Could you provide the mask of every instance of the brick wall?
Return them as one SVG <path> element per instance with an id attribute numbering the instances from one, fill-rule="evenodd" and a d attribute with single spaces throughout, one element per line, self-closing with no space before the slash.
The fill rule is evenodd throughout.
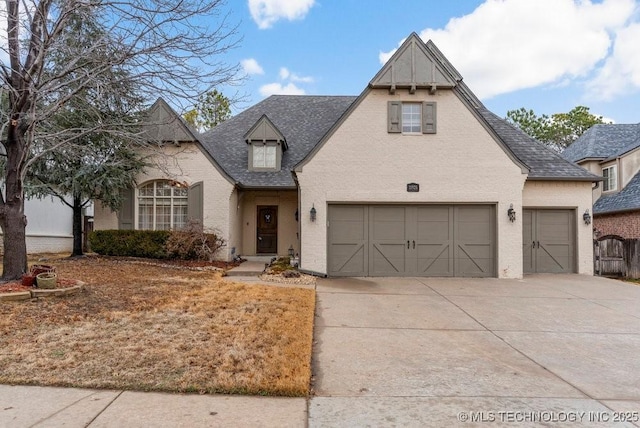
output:
<path id="1" fill-rule="evenodd" d="M 636 212 L 630 212 L 595 216 L 593 224 L 598 236 L 613 235 L 617 235 L 627 239 L 640 239 L 640 212 L 634 211 Z"/>

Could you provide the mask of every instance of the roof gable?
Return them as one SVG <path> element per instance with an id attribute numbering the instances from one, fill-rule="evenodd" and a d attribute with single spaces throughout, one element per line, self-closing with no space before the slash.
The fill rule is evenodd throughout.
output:
<path id="1" fill-rule="evenodd" d="M 158 99 L 149 110 L 144 127 L 147 138 L 151 141 L 179 143 L 182 142 L 194 142 L 198 141 L 195 131 L 191 130 L 188 126 L 182 119 L 162 98 Z"/>
<path id="2" fill-rule="evenodd" d="M 451 70 L 445 70 L 429 50 L 416 33 L 412 33 L 403 43 L 368 85 L 372 88 L 388 88 L 392 94 L 398 88 L 408 88 L 413 92 L 417 89 L 425 88 L 432 90 L 439 88 L 453 88 L 461 78 L 457 73 L 452 75 Z"/>
<path id="3" fill-rule="evenodd" d="M 282 143 L 283 151 L 287 149 L 286 139 L 277 127 L 273 123 L 266 114 L 263 114 L 244 136 L 244 140 L 248 143 L 273 141 Z"/>
<path id="4" fill-rule="evenodd" d="M 292 173 L 294 166 L 304 158 L 318 143 L 326 133 L 339 119 L 354 101 L 356 97 L 346 96 L 272 95 L 229 119 L 203 134 L 201 138 L 204 147 L 221 165 L 227 173 L 237 181 L 240 186 L 247 188 L 289 188 L 294 189 L 296 185 Z M 263 116 L 286 140 L 288 149 L 283 155 L 280 171 L 248 171 L 248 151 L 247 138 L 252 134 L 251 130 L 261 123 Z"/>
<path id="5" fill-rule="evenodd" d="M 413 32 L 371 81 L 367 87 L 324 136 L 320 142 L 295 166 L 295 171 L 300 171 L 322 147 L 335 131 L 350 115 L 372 89 L 387 88 L 393 93 L 399 87 L 408 88 L 411 93 L 416 89 L 426 89 L 432 92 L 440 88 L 450 88 L 492 136 L 496 142 L 513 162 L 521 168 L 523 174 L 528 174 L 528 179 L 545 180 L 598 181 L 602 179 L 601 178 L 572 163 L 567 161 L 518 129 L 509 125 L 507 121 L 490 112 L 467 86 L 458 72 L 431 40 L 425 43 Z M 394 66 L 404 70 L 400 75 L 405 76 L 404 81 L 395 80 L 395 86 L 392 77 L 396 76 Z M 416 68 L 416 63 L 428 69 L 421 71 Z M 426 83 L 431 77 L 435 82 Z"/>

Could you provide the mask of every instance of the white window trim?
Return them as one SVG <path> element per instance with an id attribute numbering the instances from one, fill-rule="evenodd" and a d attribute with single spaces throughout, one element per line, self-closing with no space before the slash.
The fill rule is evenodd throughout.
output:
<path id="1" fill-rule="evenodd" d="M 249 150 L 250 150 L 249 163 L 248 167 L 250 171 L 279 171 L 280 169 L 281 155 L 282 146 L 278 143 L 267 141 L 269 142 L 251 142 Z M 273 150 L 273 161 L 272 165 L 268 166 L 256 166 L 255 161 L 255 152 L 257 147 L 263 148 L 265 152 L 265 161 L 264 165 L 266 165 L 266 150 Z"/>
<path id="2" fill-rule="evenodd" d="M 602 172 L 603 178 L 605 170 L 609 170 L 608 176 L 604 179 L 603 184 L 603 192 L 612 192 L 617 190 L 618 188 L 617 166 L 616 164 L 605 167 L 602 168 Z M 605 190 L 605 182 L 609 188 Z"/>
<path id="3" fill-rule="evenodd" d="M 422 108 L 422 103 L 418 102 L 405 102 L 403 101 L 401 105 L 401 109 L 400 113 L 401 117 L 401 133 L 404 135 L 422 135 L 422 115 L 423 113 Z M 404 110 L 405 106 L 418 106 L 418 115 L 417 113 L 418 121 L 418 131 L 404 131 L 405 123 Z"/>
<path id="4" fill-rule="evenodd" d="M 156 209 L 157 207 L 156 202 L 158 197 L 156 194 L 156 187 L 158 183 L 169 182 L 170 180 L 160 179 L 149 181 L 135 188 L 135 204 L 134 208 L 135 220 L 135 229 L 140 230 L 157 230 L 157 214 Z M 140 200 L 143 198 L 153 198 L 153 204 L 152 209 L 153 215 L 152 228 L 148 229 L 142 229 L 140 223 Z M 176 230 L 174 210 L 174 199 L 184 199 L 188 207 L 188 193 L 186 196 L 182 197 L 174 195 L 175 186 L 171 186 L 170 206 L 170 226 L 169 230 Z M 148 184 L 153 184 L 153 196 L 141 196 L 140 191 L 143 187 L 150 185 Z M 163 231 L 167 229 L 159 229 Z M 179 225 L 181 228 L 183 225 Z"/>

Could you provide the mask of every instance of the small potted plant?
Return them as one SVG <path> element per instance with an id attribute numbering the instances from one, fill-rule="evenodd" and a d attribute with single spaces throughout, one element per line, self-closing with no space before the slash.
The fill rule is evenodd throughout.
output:
<path id="1" fill-rule="evenodd" d="M 36 277 L 37 287 L 43 289 L 52 289 L 56 288 L 57 282 L 57 273 L 50 271 L 46 272 L 39 273 Z"/>
<path id="2" fill-rule="evenodd" d="M 28 287 L 34 287 L 36 278 L 30 271 L 29 273 L 27 273 L 23 274 L 22 279 L 22 285 Z"/>

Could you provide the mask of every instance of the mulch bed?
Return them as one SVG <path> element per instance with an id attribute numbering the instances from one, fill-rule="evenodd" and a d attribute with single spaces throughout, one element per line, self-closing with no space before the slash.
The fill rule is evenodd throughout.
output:
<path id="1" fill-rule="evenodd" d="M 162 266 L 169 266 L 195 270 L 218 269 L 228 270 L 241 264 L 241 262 L 211 261 L 168 259 L 155 259 L 131 257 L 99 256 L 100 255 L 86 255 L 78 258 L 87 260 L 98 259 L 137 263 Z M 30 291 L 37 287 L 23 286 L 21 281 L 12 281 L 10 282 L 0 282 L 0 294 L 5 293 Z M 67 288 L 77 285 L 77 281 L 73 279 L 62 278 L 58 278 L 56 288 Z M 74 260 L 71 258 L 54 260 L 40 259 L 48 263 L 53 263 L 65 260 Z"/>

